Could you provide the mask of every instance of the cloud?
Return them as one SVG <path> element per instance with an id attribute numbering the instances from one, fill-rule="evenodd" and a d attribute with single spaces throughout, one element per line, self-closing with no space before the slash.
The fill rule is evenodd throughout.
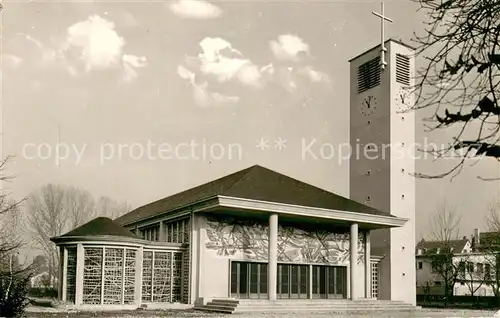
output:
<path id="1" fill-rule="evenodd" d="M 136 68 L 141 68 L 146 66 L 147 65 L 147 61 L 146 57 L 142 56 L 140 57 L 132 55 L 125 54 L 122 58 L 123 67 L 124 71 L 124 81 L 129 82 L 136 78 L 138 74 L 137 73 Z"/>
<path id="2" fill-rule="evenodd" d="M 20 65 L 23 61 L 23 59 L 22 58 L 15 55 L 9 54 L 4 54 L 6 53 L 2 54 L 1 53 L 2 64 L 5 68 L 5 66 L 14 68 Z"/>
<path id="3" fill-rule="evenodd" d="M 285 35 L 280 35 L 277 40 L 270 41 L 269 46 L 275 57 L 280 60 L 291 61 L 299 61 L 301 54 L 309 55 L 309 45 L 300 38 L 294 35 L 287 34 Z"/>
<path id="4" fill-rule="evenodd" d="M 194 92 L 193 90 L 194 99 L 198 105 L 203 107 L 218 106 L 224 106 L 231 105 L 239 101 L 239 97 L 233 96 L 224 95 L 220 93 L 216 92 L 210 92 L 207 88 L 208 84 L 206 82 L 202 84 L 194 86 Z"/>
<path id="5" fill-rule="evenodd" d="M 259 68 L 249 60 L 244 58 L 241 52 L 233 48 L 229 42 L 220 38 L 211 38 L 207 37 L 200 42 L 200 46 L 203 52 L 199 54 L 200 71 L 204 74 L 215 77 L 220 82 L 225 82 L 236 79 L 243 84 L 254 86 L 260 86 L 262 77 Z"/>
<path id="6" fill-rule="evenodd" d="M 193 89 L 193 98 L 197 105 L 204 107 L 215 106 L 226 106 L 238 102 L 240 98 L 238 96 L 234 96 L 224 95 L 220 93 L 216 92 L 212 92 L 208 90 L 208 84 L 206 81 L 201 84 L 196 84 L 196 74 L 181 65 L 180 64 L 177 68 L 177 73 L 179 77 L 189 82 Z"/>
<path id="7" fill-rule="evenodd" d="M 118 35 L 114 28 L 114 23 L 111 22 L 98 16 L 90 16 L 87 20 L 75 23 L 67 29 L 67 38 L 62 50 L 67 50 L 76 49 L 80 55 L 80 59 L 84 62 L 86 71 L 107 69 L 119 65 L 122 57 L 122 50 L 125 44 L 124 38 Z"/>
<path id="8" fill-rule="evenodd" d="M 84 72 L 100 71 L 104 70 L 115 69 L 122 70 L 124 80 L 129 81 L 137 77 L 137 73 L 136 69 L 146 66 L 146 58 L 123 53 L 123 50 L 126 43 L 125 39 L 116 32 L 114 23 L 99 16 L 94 15 L 85 20 L 75 23 L 68 28 L 66 34 L 66 38 L 61 46 L 60 51 L 70 63 L 68 67 L 68 72 L 73 75 L 80 73 L 74 64 L 78 65 L 82 63 Z"/>
<path id="9" fill-rule="evenodd" d="M 322 72 L 316 70 L 310 66 L 305 66 L 307 67 L 300 68 L 298 72 L 302 75 L 305 76 L 310 79 L 310 81 L 314 83 L 329 82 L 329 76 L 326 74 Z"/>
<path id="10" fill-rule="evenodd" d="M 220 17 L 222 14 L 222 10 L 218 7 L 206 1 L 200 0 L 178 0 L 180 1 L 175 1 L 170 4 L 169 7 L 172 12 L 177 15 L 184 18 L 197 19 L 214 19 Z"/>
<path id="11" fill-rule="evenodd" d="M 269 84 L 274 84 L 279 86 L 290 93 L 297 93 L 301 86 L 328 82 L 329 78 L 326 74 L 315 69 L 311 66 L 301 62 L 299 66 L 293 67 L 281 64 L 276 65 L 272 62 L 264 65 L 256 65 L 239 50 L 233 47 L 229 41 L 218 37 L 206 37 L 199 43 L 201 51 L 197 56 L 185 58 L 184 63 L 178 66 L 177 73 L 180 78 L 187 81 L 193 86 L 195 99 L 201 105 L 220 103 L 233 103 L 240 99 L 235 96 L 227 96 L 216 93 L 212 93 L 208 90 L 208 86 L 217 85 L 238 84 L 244 88 L 262 89 Z M 277 46 L 281 42 L 277 55 L 281 58 L 290 60 L 299 61 L 300 52 L 310 53 L 308 45 L 300 39 L 283 36 L 274 42 Z"/>

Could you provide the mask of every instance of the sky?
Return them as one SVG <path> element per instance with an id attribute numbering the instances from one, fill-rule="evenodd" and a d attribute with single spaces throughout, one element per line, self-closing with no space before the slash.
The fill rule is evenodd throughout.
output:
<path id="1" fill-rule="evenodd" d="M 200 1 L 97 1 L 4 1 L 2 37 L 2 60 L 3 154 L 16 156 L 6 172 L 17 177 L 6 186 L 13 196 L 21 198 L 47 183 L 58 183 L 82 187 L 96 196 L 108 196 L 136 207 L 253 165 L 258 164 L 344 196 L 349 196 L 348 161 L 337 158 L 313 158 L 301 152 L 304 143 L 339 145 L 349 141 L 349 59 L 380 43 L 380 21 L 371 12 L 380 8 L 379 2 L 359 1 L 220 1 L 211 3 Z M 498 165 L 491 160 L 481 160 L 468 167 L 454 180 L 417 180 L 417 239 L 426 234 L 430 217 L 445 200 L 463 216 L 461 233 L 468 235 L 476 228 L 485 229 L 486 209 L 500 192 L 500 182 L 481 181 L 477 177 L 499 176 Z M 386 26 L 386 35 L 411 44 L 413 33 L 423 31 L 423 15 L 412 2 L 402 1 L 386 1 L 385 12 L 395 23 Z M 422 120 L 430 114 L 429 109 L 417 113 L 417 142 L 448 142 L 452 135 L 450 131 L 427 133 Z M 417 160 L 417 170 L 426 173 L 445 172 L 454 161 Z"/>

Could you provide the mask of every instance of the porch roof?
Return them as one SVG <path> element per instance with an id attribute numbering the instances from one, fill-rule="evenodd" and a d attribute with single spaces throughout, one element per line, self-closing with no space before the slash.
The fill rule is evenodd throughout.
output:
<path id="1" fill-rule="evenodd" d="M 111 240 L 115 241 L 142 242 L 144 240 L 130 231 L 117 224 L 109 218 L 105 217 L 98 217 L 60 236 L 50 238 L 51 241 L 57 243 L 65 241 L 84 240 L 94 240 L 97 238 L 107 241 Z"/>
<path id="2" fill-rule="evenodd" d="M 323 214 L 337 212 L 356 213 L 359 217 L 363 215 L 388 219 L 399 219 L 390 214 L 314 186 L 258 165 L 255 165 L 215 180 L 151 203 L 140 207 L 118 218 L 115 222 L 123 226 L 129 226 L 139 222 L 154 218 L 160 215 L 196 205 L 212 199 L 218 203 L 229 198 L 237 199 L 241 202 L 248 201 L 261 203 L 276 204 L 322 210 Z"/>

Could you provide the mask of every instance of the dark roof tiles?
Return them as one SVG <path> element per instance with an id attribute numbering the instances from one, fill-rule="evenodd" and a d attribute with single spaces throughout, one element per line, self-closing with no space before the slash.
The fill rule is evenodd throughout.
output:
<path id="1" fill-rule="evenodd" d="M 111 236 L 132 238 L 137 239 L 142 239 L 128 230 L 122 227 L 109 218 L 105 217 L 98 217 L 80 226 L 65 234 L 60 236 L 60 238 L 71 237 L 77 237 L 100 236 Z"/>
<path id="2" fill-rule="evenodd" d="M 416 249 L 426 250 L 426 252 L 421 253 L 424 254 L 436 253 L 437 249 L 438 248 L 442 250 L 446 248 L 452 248 L 452 253 L 461 253 L 466 245 L 468 241 L 467 239 L 458 239 L 460 240 L 437 241 L 421 241 L 417 244 Z"/>
<path id="3" fill-rule="evenodd" d="M 130 225 L 140 220 L 145 219 L 192 204 L 198 201 L 212 198 L 216 196 L 224 196 L 264 201 L 286 204 L 319 208 L 354 212 L 393 217 L 389 213 L 383 212 L 346 198 L 300 181 L 258 165 L 255 165 L 215 180 L 176 194 L 140 207 L 119 218 L 114 221 L 121 225 Z"/>

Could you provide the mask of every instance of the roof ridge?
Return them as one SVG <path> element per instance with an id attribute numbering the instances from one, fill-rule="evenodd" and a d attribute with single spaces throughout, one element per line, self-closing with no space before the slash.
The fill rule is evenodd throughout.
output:
<path id="1" fill-rule="evenodd" d="M 170 198 L 187 193 L 211 184 L 215 184 L 220 181 L 229 177 L 236 175 L 241 174 L 241 177 L 233 183 L 230 187 L 234 186 L 237 182 L 241 181 L 242 177 L 246 175 L 247 173 L 258 165 L 252 165 L 254 166 L 247 167 L 238 171 L 233 172 L 227 175 L 224 175 L 210 181 L 205 182 L 201 182 L 196 185 L 192 187 L 176 193 L 171 194 L 149 203 L 141 205 L 125 214 L 113 220 L 118 223 L 121 223 L 123 219 L 127 219 L 125 217 L 131 213 L 149 206 L 153 206 L 160 203 L 166 199 Z"/>
<path id="2" fill-rule="evenodd" d="M 242 173 L 240 177 L 236 180 L 226 189 L 220 194 L 223 195 L 230 190 L 237 184 L 241 182 L 244 178 L 246 176 L 253 170 L 257 167 L 262 167 L 258 165 L 254 165 L 252 166 L 247 168 L 240 171 L 241 172 L 245 171 L 246 172 Z"/>

